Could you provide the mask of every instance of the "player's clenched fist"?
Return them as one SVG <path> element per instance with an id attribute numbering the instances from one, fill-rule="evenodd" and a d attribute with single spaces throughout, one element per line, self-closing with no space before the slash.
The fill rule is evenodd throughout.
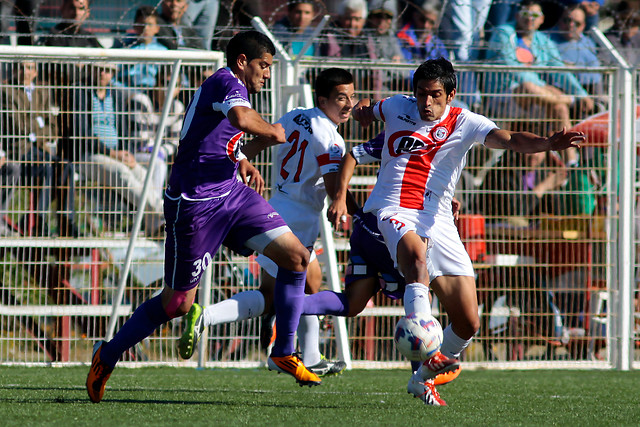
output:
<path id="1" fill-rule="evenodd" d="M 279 144 L 285 143 L 286 141 L 286 135 L 284 127 L 279 123 L 275 123 L 274 125 L 273 123 L 274 133 L 274 138 L 277 142 Z"/>

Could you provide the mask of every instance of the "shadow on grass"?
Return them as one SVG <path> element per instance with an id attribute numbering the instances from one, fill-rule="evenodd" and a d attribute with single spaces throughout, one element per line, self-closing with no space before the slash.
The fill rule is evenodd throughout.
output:
<path id="1" fill-rule="evenodd" d="M 227 408 L 231 406 L 244 406 L 247 401 L 219 400 L 204 400 L 164 399 L 116 398 L 117 393 L 188 393 L 192 395 L 199 394 L 227 394 L 231 392 L 242 393 L 246 395 L 267 395 L 277 393 L 282 395 L 282 391 L 268 390 L 257 390 L 203 389 L 196 390 L 190 389 L 179 389 L 128 387 L 107 388 L 107 394 L 102 402 L 107 403 L 134 404 L 164 404 L 187 405 L 206 405 L 221 406 Z M 27 397 L 0 397 L 0 403 L 19 404 L 92 404 L 88 398 L 70 398 L 59 396 L 41 398 L 33 396 Z M 307 402 L 303 405 L 299 402 L 286 403 L 269 401 L 259 402 L 252 400 L 252 406 L 259 406 L 271 408 L 296 409 L 304 408 L 311 409 L 344 409 L 343 405 L 332 405 L 325 402 L 316 404 L 312 402 Z M 84 386 L 54 387 L 11 385 L 0 386 L 0 391 L 4 390 L 42 392 L 49 394 L 64 392 L 75 392 L 84 391 Z"/>

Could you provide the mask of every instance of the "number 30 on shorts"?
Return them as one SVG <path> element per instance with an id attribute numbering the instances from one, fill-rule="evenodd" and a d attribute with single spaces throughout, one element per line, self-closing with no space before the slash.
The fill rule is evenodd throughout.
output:
<path id="1" fill-rule="evenodd" d="M 207 268 L 210 264 L 212 260 L 212 258 L 209 252 L 206 252 L 202 258 L 197 260 L 193 262 L 194 268 L 194 272 L 193 270 L 192 275 L 193 277 L 197 277 L 203 273 L 203 271 L 207 269 Z"/>

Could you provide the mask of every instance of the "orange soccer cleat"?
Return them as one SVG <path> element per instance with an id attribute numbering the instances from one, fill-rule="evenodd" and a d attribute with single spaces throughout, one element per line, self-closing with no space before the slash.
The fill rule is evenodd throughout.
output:
<path id="1" fill-rule="evenodd" d="M 100 341 L 94 345 L 91 367 L 87 377 L 86 384 L 87 391 L 91 401 L 94 403 L 99 403 L 102 399 L 105 389 L 106 383 L 110 376 L 113 370 L 114 369 L 101 361 L 100 354 L 104 341 Z"/>
<path id="2" fill-rule="evenodd" d="M 308 370 L 300 359 L 296 354 L 293 354 L 288 356 L 279 357 L 269 356 L 267 365 L 269 370 L 274 370 L 280 373 L 286 373 L 294 377 L 300 386 L 307 385 L 309 386 L 320 385 L 322 380 L 314 373 Z"/>
<path id="3" fill-rule="evenodd" d="M 446 357 L 446 356 L 439 352 L 438 352 L 426 361 L 423 364 L 418 371 L 424 379 L 434 379 L 439 375 L 455 372 L 455 371 L 460 369 L 460 364 L 459 360 Z"/>

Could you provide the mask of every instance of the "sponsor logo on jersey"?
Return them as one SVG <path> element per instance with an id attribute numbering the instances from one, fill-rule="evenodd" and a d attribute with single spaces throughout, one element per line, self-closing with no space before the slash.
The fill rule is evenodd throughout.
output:
<path id="1" fill-rule="evenodd" d="M 274 211 L 274 212 L 269 213 L 267 216 L 268 219 L 272 219 L 277 216 L 279 216 L 279 214 L 278 213 Z"/>
<path id="2" fill-rule="evenodd" d="M 402 121 L 403 121 L 412 125 L 416 125 L 417 123 L 416 121 L 412 120 L 410 116 L 407 114 L 400 114 L 402 115 L 398 115 L 397 118 Z"/>
<path id="3" fill-rule="evenodd" d="M 305 129 L 309 134 L 313 134 L 313 132 L 310 119 L 305 115 L 303 114 L 299 114 L 293 119 L 294 123 L 295 123 Z"/>
<path id="4" fill-rule="evenodd" d="M 394 157 L 395 157 L 408 153 L 416 153 L 423 154 L 438 146 L 437 144 L 426 136 L 419 133 L 408 131 L 401 131 L 395 133 L 389 137 L 388 143 L 389 149 L 389 154 Z"/>
<path id="5" fill-rule="evenodd" d="M 235 99 L 240 98 L 244 99 L 245 98 L 239 90 L 235 90 L 227 95 L 224 100 L 226 102 L 230 100 L 234 100 Z"/>

